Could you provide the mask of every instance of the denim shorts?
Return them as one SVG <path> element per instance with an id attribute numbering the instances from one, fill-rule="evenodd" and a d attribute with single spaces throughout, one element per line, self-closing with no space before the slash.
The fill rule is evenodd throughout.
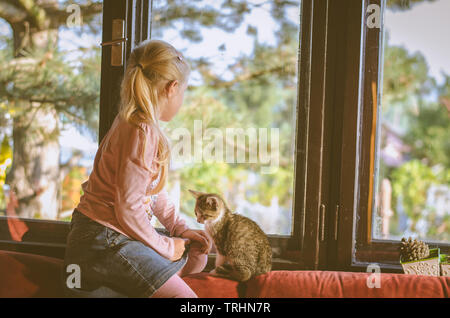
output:
<path id="1" fill-rule="evenodd" d="M 173 275 L 177 273 L 186 263 L 189 247 L 187 246 L 185 252 L 180 260 L 173 262 L 160 255 L 153 249 L 139 241 L 131 239 L 124 235 L 89 218 L 74 208 L 67 241 L 62 277 L 63 289 L 66 297 L 149 297 Z M 156 229 L 160 234 L 169 236 L 167 231 Z M 80 277 L 73 277 L 78 273 Z"/>

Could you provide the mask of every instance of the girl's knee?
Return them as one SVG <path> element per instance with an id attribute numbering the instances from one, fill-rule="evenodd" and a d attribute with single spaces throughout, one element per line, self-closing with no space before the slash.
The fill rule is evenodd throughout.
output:
<path id="1" fill-rule="evenodd" d="M 190 256 L 192 256 L 192 260 L 202 267 L 202 271 L 205 266 L 206 266 L 208 259 L 208 254 L 203 253 L 199 250 L 194 250 Z"/>
<path id="2" fill-rule="evenodd" d="M 194 291 L 177 275 L 174 275 L 162 285 L 150 298 L 198 298 Z"/>
<path id="3" fill-rule="evenodd" d="M 190 258 L 191 267 L 196 268 L 198 272 L 201 272 L 205 267 L 207 263 L 208 259 L 208 254 L 202 253 L 200 249 L 190 249 L 188 256 L 188 263 Z"/>
<path id="4" fill-rule="evenodd" d="M 191 248 L 188 254 L 188 258 L 186 263 L 183 268 L 179 270 L 177 274 L 182 277 L 191 274 L 199 273 L 203 271 L 207 264 L 208 258 L 208 254 L 201 253 L 200 249 Z"/>

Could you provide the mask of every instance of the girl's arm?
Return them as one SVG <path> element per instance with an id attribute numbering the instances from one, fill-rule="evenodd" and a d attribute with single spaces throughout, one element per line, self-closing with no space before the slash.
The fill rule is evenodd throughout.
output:
<path id="1" fill-rule="evenodd" d="M 185 222 L 179 215 L 175 213 L 175 209 L 174 205 L 171 200 L 166 189 L 163 189 L 158 193 L 153 213 L 165 228 L 169 231 L 171 236 L 175 236 L 180 237 L 183 232 L 190 229 Z"/>
<path id="2" fill-rule="evenodd" d="M 145 166 L 142 155 L 144 148 L 145 137 L 143 132 L 137 129 L 132 129 L 122 132 L 120 137 L 124 140 L 119 143 L 118 160 L 116 168 L 116 192 L 114 210 L 118 222 L 125 232 L 131 237 L 142 242 L 156 251 L 161 255 L 169 259 L 174 255 L 174 243 L 173 239 L 159 234 L 150 223 L 143 200 L 145 194 L 146 186 L 150 181 L 150 172 Z M 145 158 L 152 158 L 156 146 L 153 136 L 147 135 L 145 149 Z M 150 162 L 146 167 L 150 167 Z"/>

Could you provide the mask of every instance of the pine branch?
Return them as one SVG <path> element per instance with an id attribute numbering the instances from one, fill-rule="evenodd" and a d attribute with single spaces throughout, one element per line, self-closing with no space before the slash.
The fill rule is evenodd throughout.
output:
<path id="1" fill-rule="evenodd" d="M 214 88 L 228 88 L 232 86 L 237 83 L 244 82 L 256 79 L 263 76 L 267 74 L 280 73 L 285 72 L 287 64 L 283 65 L 275 66 L 271 68 L 267 68 L 260 70 L 243 74 L 230 81 L 223 81 L 216 77 L 212 79 L 208 86 Z M 212 77 L 211 74 L 207 74 L 206 77 Z"/>
<path id="2" fill-rule="evenodd" d="M 66 24 L 68 18 L 70 14 L 66 10 L 68 3 L 64 3 L 56 7 L 50 7 L 46 9 L 47 13 L 52 17 L 52 22 L 53 26 L 58 27 Z M 83 4 L 78 5 L 80 9 L 80 14 L 83 20 L 83 23 L 89 22 L 93 19 L 96 14 L 102 13 L 103 9 L 103 5 L 102 1 L 97 1 L 95 2 L 90 2 Z"/>
<path id="3" fill-rule="evenodd" d="M 86 119 L 79 116 L 71 112 L 59 104 L 57 103 L 54 104 L 56 110 L 70 117 L 76 121 L 78 121 L 79 124 L 84 124 L 87 122 Z"/>
<path id="4" fill-rule="evenodd" d="M 13 24 L 17 23 L 26 19 L 27 15 L 25 11 L 21 8 L 17 7 L 15 2 L 7 1 L 0 1 L 0 18 L 2 18 L 8 22 L 9 24 Z"/>
<path id="5" fill-rule="evenodd" d="M 16 0 L 20 6 L 24 9 L 27 14 L 27 16 L 31 18 L 31 20 L 38 29 L 41 30 L 45 29 L 47 15 L 45 11 L 34 0 Z"/>
<path id="6" fill-rule="evenodd" d="M 55 1 L 44 1 L 38 2 L 34 0 L 2 0 L 0 3 L 0 17 L 6 20 L 10 24 L 16 24 L 27 20 L 35 27 L 40 30 L 50 27 L 51 28 L 57 28 L 62 25 L 66 24 L 68 18 L 70 13 L 66 11 L 68 3 L 59 4 Z M 84 22 L 88 22 L 92 20 L 95 15 L 101 13 L 103 10 L 103 5 L 101 1 L 97 1 L 78 5 Z"/>

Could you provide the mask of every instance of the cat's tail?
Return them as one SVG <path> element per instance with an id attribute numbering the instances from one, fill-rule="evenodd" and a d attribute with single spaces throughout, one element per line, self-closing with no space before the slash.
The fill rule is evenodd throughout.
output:
<path id="1" fill-rule="evenodd" d="M 252 276 L 252 271 L 247 266 L 233 265 L 231 265 L 226 263 L 219 266 L 215 269 L 215 272 L 219 275 L 228 278 L 239 281 L 245 281 L 249 280 Z"/>

